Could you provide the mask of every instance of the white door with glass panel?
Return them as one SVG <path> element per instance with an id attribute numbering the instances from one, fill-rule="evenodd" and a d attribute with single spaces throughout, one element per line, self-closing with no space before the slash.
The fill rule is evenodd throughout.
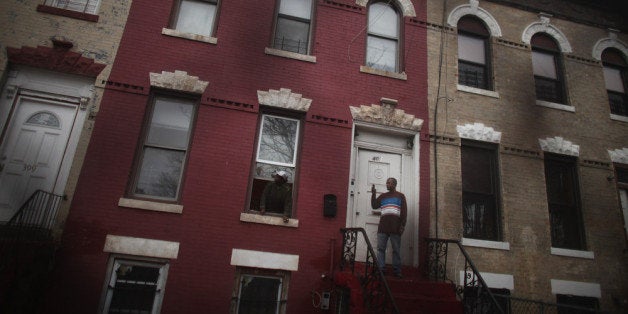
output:
<path id="1" fill-rule="evenodd" d="M 357 154 L 356 176 L 355 189 L 355 199 L 353 211 L 354 219 L 354 227 L 361 227 L 365 229 L 375 253 L 377 249 L 377 232 L 380 215 L 380 210 L 371 208 L 371 187 L 375 184 L 377 197 L 383 193 L 387 192 L 386 185 L 386 180 L 391 177 L 398 180 L 397 190 L 404 193 L 401 183 L 402 167 L 402 155 L 395 153 L 389 153 L 364 149 L 358 149 Z M 408 221 L 406 230 L 402 237 L 401 247 L 403 264 L 410 264 L 411 256 L 409 249 L 411 242 L 407 236 L 413 232 L 410 227 L 412 223 Z M 360 261 L 364 261 L 366 257 L 366 242 L 359 237 L 356 255 L 356 259 Z M 388 243 L 386 263 L 391 263 L 392 249 Z"/>
<path id="2" fill-rule="evenodd" d="M 78 105 L 28 96 L 20 96 L 17 100 L 12 118 L 9 123 L 0 148 L 0 222 L 9 220 L 24 202 L 38 189 L 48 192 L 62 193 L 63 187 L 57 187 L 56 183 L 59 176 L 60 168 L 67 147 L 70 134 L 74 124 L 78 109 Z M 56 187 L 60 191 L 55 191 Z"/>

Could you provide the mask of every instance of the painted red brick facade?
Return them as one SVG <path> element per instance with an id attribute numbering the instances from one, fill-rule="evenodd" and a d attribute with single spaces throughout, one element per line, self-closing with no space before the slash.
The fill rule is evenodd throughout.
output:
<path id="1" fill-rule="evenodd" d="M 161 313 L 227 313 L 231 305 L 235 280 L 235 267 L 230 262 L 233 249 L 299 255 L 298 270 L 291 272 L 287 303 L 287 313 L 312 313 L 322 311 L 312 306 L 312 291 L 331 290 L 331 280 L 322 279 L 339 260 L 342 239 L 339 230 L 347 225 L 353 122 L 349 106 L 378 104 L 382 97 L 399 100 L 397 108 L 425 121 L 417 140 L 420 144 L 418 201 L 419 243 L 429 234 L 429 147 L 428 137 L 426 27 L 425 0 L 412 0 L 417 17 L 405 17 L 402 23 L 401 61 L 407 80 L 359 72 L 365 56 L 367 9 L 351 0 L 315 0 L 311 55 L 316 57 L 316 63 L 302 61 L 263 53 L 272 38 L 275 1 L 220 1 L 214 44 L 163 35 L 161 30 L 168 26 L 174 1 L 134 0 L 127 24 L 96 119 L 91 141 L 67 221 L 56 264 L 55 282 L 48 302 L 52 312 L 93 312 L 100 306 L 110 253 L 103 251 L 107 235 L 154 239 L 179 243 L 178 257 L 170 260 Z M 178 204 L 184 206 L 181 214 L 120 207 L 117 202 L 127 194 L 152 92 L 157 90 L 150 86 L 149 74 L 167 72 L 184 71 L 210 84 L 201 96 L 193 126 Z M 303 120 L 294 211 L 299 227 L 293 228 L 240 221 L 247 204 L 252 165 L 255 156 L 260 110 L 257 91 L 277 90 L 286 88 L 313 101 Z M 323 217 L 323 198 L 324 194 L 335 194 L 338 201 L 337 216 L 332 218 Z"/>

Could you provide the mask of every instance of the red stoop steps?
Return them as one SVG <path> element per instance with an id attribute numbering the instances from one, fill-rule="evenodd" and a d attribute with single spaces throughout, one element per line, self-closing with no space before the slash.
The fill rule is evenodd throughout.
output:
<path id="1" fill-rule="evenodd" d="M 402 280 L 391 276 L 386 276 L 387 281 L 400 313 L 401 314 L 419 313 L 424 314 L 463 314 L 463 309 L 462 304 L 456 297 L 453 284 L 440 282 L 435 282 L 424 279 L 420 276 L 405 276 Z"/>

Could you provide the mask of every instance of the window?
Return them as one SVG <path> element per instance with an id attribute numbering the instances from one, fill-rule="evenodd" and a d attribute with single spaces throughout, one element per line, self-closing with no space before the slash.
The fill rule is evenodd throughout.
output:
<path id="1" fill-rule="evenodd" d="M 499 311 L 494 307 L 492 301 L 488 300 L 489 296 L 482 294 L 483 290 L 476 286 L 468 286 L 464 288 L 464 298 L 463 300 L 464 304 L 478 309 L 477 313 L 498 313 Z M 488 289 L 494 297 L 503 313 L 513 313 L 511 303 L 511 293 L 509 289 L 493 288 L 488 288 Z"/>
<path id="2" fill-rule="evenodd" d="M 101 0 L 46 0 L 45 3 L 46 6 L 54 7 L 63 9 L 85 13 L 92 14 L 96 14 L 100 1 Z"/>
<path id="3" fill-rule="evenodd" d="M 602 56 L 605 83 L 608 95 L 611 113 L 617 115 L 628 116 L 628 102 L 626 98 L 626 82 L 625 78 L 627 65 L 621 52 L 612 48 L 608 48 L 603 51 Z"/>
<path id="4" fill-rule="evenodd" d="M 313 8 L 313 0 L 280 0 L 276 21 L 273 42 L 273 48 L 302 54 L 308 54 L 309 50 L 311 33 L 311 23 Z"/>
<path id="5" fill-rule="evenodd" d="M 557 314 L 584 314 L 597 313 L 597 310 L 599 310 L 599 302 L 597 298 L 591 297 L 578 296 L 570 295 L 557 294 L 556 297 L 558 306 L 557 307 Z"/>
<path id="6" fill-rule="evenodd" d="M 181 0 L 175 3 L 176 7 L 172 24 L 173 28 L 180 32 L 200 35 L 209 37 L 213 36 L 216 22 L 217 9 L 218 5 L 218 0 Z"/>
<path id="7" fill-rule="evenodd" d="M 195 100 L 159 95 L 154 97 L 154 103 L 150 108 L 142 142 L 134 178 L 131 194 L 135 196 L 174 201 L 178 200 L 183 173 L 191 136 L 191 128 L 196 109 Z"/>
<path id="8" fill-rule="evenodd" d="M 286 271 L 276 270 L 254 269 L 250 268 L 238 267 L 236 271 L 236 287 L 232 309 L 232 313 L 245 314 L 266 314 L 285 313 L 286 309 L 287 295 L 290 273 Z"/>
<path id="9" fill-rule="evenodd" d="M 282 170 L 288 173 L 288 185 L 291 189 L 291 198 L 295 193 L 293 187 L 297 163 L 297 153 L 299 144 L 301 121 L 295 117 L 293 118 L 264 113 L 261 117 L 253 175 L 252 189 L 250 205 L 250 209 L 255 210 L 259 210 L 263 191 L 267 184 L 273 180 L 272 175 L 277 171 Z M 268 208 L 267 212 L 274 213 L 282 213 Z M 290 217 L 294 213 L 285 213 Z"/>
<path id="10" fill-rule="evenodd" d="M 580 206 L 580 202 L 579 183 L 576 168 L 576 158 L 568 156 L 545 153 L 545 177 L 550 220 L 552 247 L 559 248 L 581 250 L 585 249 L 584 234 Z"/>
<path id="11" fill-rule="evenodd" d="M 620 168 L 616 166 L 616 173 L 617 183 L 620 200 L 620 204 L 622 211 L 623 215 L 623 219 L 626 239 L 628 240 L 628 168 Z"/>
<path id="12" fill-rule="evenodd" d="M 563 76 L 559 61 L 560 59 L 560 50 L 558 45 L 553 38 L 546 34 L 542 33 L 537 33 L 531 38 L 532 50 L 532 57 L 536 94 L 537 99 L 557 103 L 565 103 Z"/>
<path id="13" fill-rule="evenodd" d="M 391 72 L 399 72 L 399 50 L 400 18 L 398 13 L 392 5 L 382 2 L 373 2 L 368 9 L 368 28 L 367 39 L 366 66 L 373 68 Z"/>
<path id="14" fill-rule="evenodd" d="M 462 197 L 464 237 L 477 239 L 497 241 L 501 239 L 500 216 L 500 195 L 498 181 L 497 145 L 472 141 L 463 140 L 461 149 L 462 171 L 462 185 L 463 193 Z"/>
<path id="15" fill-rule="evenodd" d="M 470 16 L 463 16 L 458 23 L 458 64 L 459 84 L 482 89 L 490 89 L 490 83 L 489 79 L 490 75 L 489 64 L 487 59 L 490 34 L 482 21 L 476 17 Z"/>
<path id="16" fill-rule="evenodd" d="M 168 268 L 168 264 L 164 262 L 153 262 L 133 260 L 118 258 L 114 258 L 110 261 L 109 272 L 105 285 L 105 295 L 102 313 L 159 313 L 164 292 Z"/>

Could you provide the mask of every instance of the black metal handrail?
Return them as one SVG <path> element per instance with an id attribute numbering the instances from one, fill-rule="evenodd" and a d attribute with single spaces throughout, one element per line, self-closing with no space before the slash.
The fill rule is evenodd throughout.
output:
<path id="1" fill-rule="evenodd" d="M 360 279 L 360 283 L 363 290 L 364 302 L 367 311 L 375 313 L 387 313 L 390 309 L 394 313 L 398 314 L 399 312 L 396 304 L 384 275 L 381 269 L 379 269 L 376 255 L 367 235 L 363 228 L 342 228 L 340 230 L 343 235 L 343 253 L 341 258 L 340 269 L 343 270 L 348 266 L 352 273 L 355 274 L 356 256 L 356 252 L 359 234 L 364 238 L 367 247 L 366 258 L 364 265 L 364 274 L 358 274 Z"/>
<path id="2" fill-rule="evenodd" d="M 464 311 L 466 313 L 505 313 L 488 287 L 466 251 L 458 240 L 446 239 L 427 238 L 428 246 L 427 259 L 427 276 L 432 280 L 454 282 L 447 277 L 447 268 L 449 244 L 455 244 L 459 249 L 465 259 L 465 264 L 464 269 L 465 273 L 463 286 L 458 289 L 458 293 L 462 294 Z"/>

